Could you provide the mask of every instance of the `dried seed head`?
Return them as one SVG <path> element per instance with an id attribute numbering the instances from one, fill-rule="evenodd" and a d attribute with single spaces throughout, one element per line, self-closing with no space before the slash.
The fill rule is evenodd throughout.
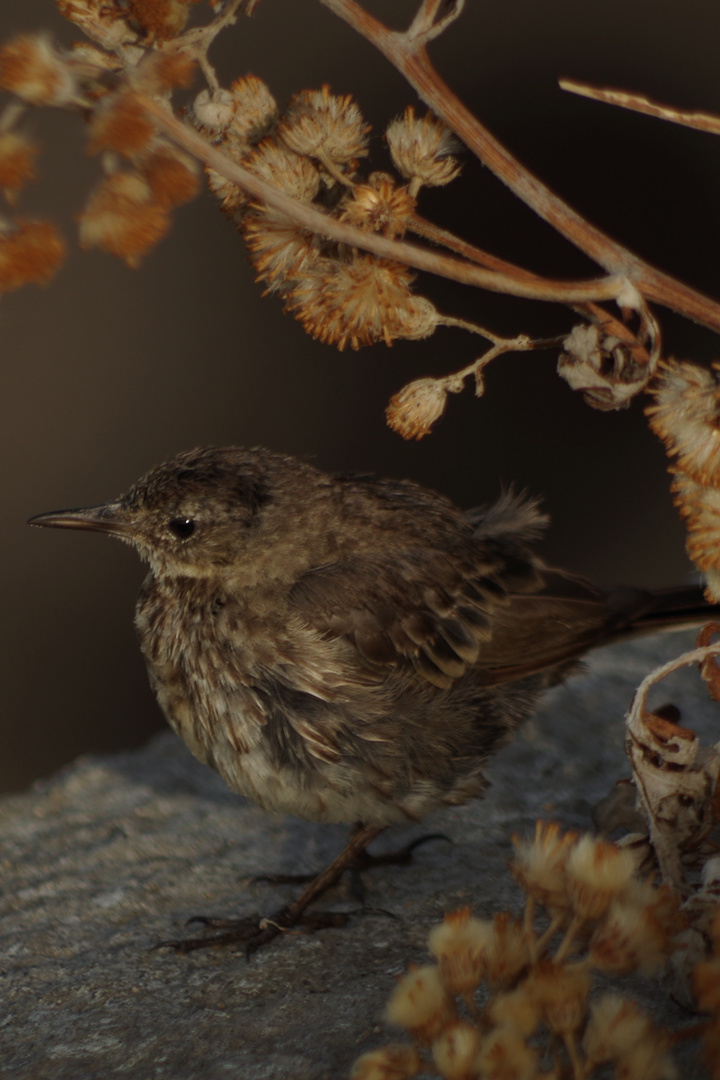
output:
<path id="1" fill-rule="evenodd" d="M 28 283 L 44 284 L 53 276 L 65 258 L 65 243 L 51 223 L 21 220 L 11 225 L 0 224 L 0 293 L 12 291 Z"/>
<path id="2" fill-rule="evenodd" d="M 538 1060 L 536 1051 L 527 1046 L 520 1032 L 515 1027 L 497 1027 L 483 1041 L 477 1060 L 478 1074 L 485 1080 L 536 1080 Z"/>
<path id="3" fill-rule="evenodd" d="M 155 50 L 146 54 L 141 63 L 131 70 L 129 80 L 134 88 L 146 94 L 157 95 L 166 93 L 177 87 L 186 88 L 192 84 L 196 71 L 196 62 L 182 51 L 167 50 L 159 51 Z"/>
<path id="4" fill-rule="evenodd" d="M 596 840 L 592 836 L 583 835 L 569 853 L 566 865 L 568 892 L 575 913 L 582 918 L 588 920 L 600 918 L 607 910 L 612 901 L 624 888 L 634 873 L 635 863 L 631 853 L 605 841 Z"/>
<path id="5" fill-rule="evenodd" d="M 72 21 L 84 31 L 88 36 L 106 49 L 111 50 L 136 39 L 137 35 L 127 22 L 127 11 L 115 0 L 56 0 L 60 14 Z"/>
<path id="6" fill-rule="evenodd" d="M 428 113 L 422 118 L 416 118 L 413 106 L 409 106 L 401 117 L 391 122 L 386 131 L 386 138 L 394 164 L 400 173 L 411 182 L 411 193 L 416 194 L 420 186 L 442 186 L 453 180 L 459 174 L 460 166 L 456 159 L 450 155 L 457 149 L 458 144 L 450 131 L 432 113 Z"/>
<path id="7" fill-rule="evenodd" d="M 651 387 L 655 403 L 645 409 L 651 428 L 664 443 L 670 455 L 677 455 L 677 467 L 699 484 L 720 486 L 720 386 L 717 375 L 694 364 L 670 360 L 661 365 Z"/>
<path id="8" fill-rule="evenodd" d="M 191 3 L 196 3 L 200 0 L 126 0 L 130 18 L 136 22 L 144 36 L 153 41 L 162 42 L 177 36 L 184 28 L 187 22 Z"/>
<path id="9" fill-rule="evenodd" d="M 571 907 L 567 886 L 566 867 L 568 856 L 578 840 L 578 833 L 570 831 L 563 835 L 558 824 L 537 821 L 534 839 L 529 840 L 513 837 L 515 856 L 511 864 L 511 872 L 525 892 L 554 915 L 560 914 Z"/>
<path id="10" fill-rule="evenodd" d="M 159 206 L 168 207 L 176 206 L 194 199 L 200 192 L 199 169 L 196 161 L 178 149 L 170 146 L 161 146 L 151 154 L 145 156 L 141 163 L 141 170 L 150 187 L 153 199 Z"/>
<path id="11" fill-rule="evenodd" d="M 386 420 L 389 427 L 406 439 L 421 439 L 430 433 L 434 424 L 445 412 L 447 393 L 442 379 L 424 378 L 412 382 L 404 387 L 392 397 L 386 410 Z"/>
<path id="12" fill-rule="evenodd" d="M 35 159 L 39 151 L 39 146 L 35 141 L 20 133 L 12 131 L 0 132 L 0 188 L 4 191 L 6 198 L 12 200 L 19 190 L 29 181 L 35 178 Z"/>
<path id="13" fill-rule="evenodd" d="M 675 503 L 682 517 L 686 518 L 687 537 L 686 546 L 689 556 L 698 567 L 706 573 L 720 570 L 720 488 L 702 486 L 680 470 L 670 469 L 674 476 L 671 489 Z"/>
<path id="14" fill-rule="evenodd" d="M 672 940 L 666 928 L 655 915 L 651 907 L 639 907 L 622 899 L 615 899 L 595 931 L 589 945 L 589 954 L 592 964 L 603 971 L 615 973 L 627 973 L 638 970 L 645 975 L 651 975 L 659 971 L 665 965 L 671 948 Z"/>
<path id="15" fill-rule="evenodd" d="M 492 990 L 505 990 L 513 987 L 522 973 L 531 961 L 531 955 L 527 936 L 521 921 L 514 919 L 505 911 L 493 916 L 492 931 L 484 952 L 485 978 Z"/>
<path id="16" fill-rule="evenodd" d="M 591 1009 L 589 1022 L 583 1038 L 583 1046 L 586 1056 L 586 1068 L 588 1072 L 603 1063 L 612 1062 L 615 1066 L 615 1075 L 626 1080 L 673 1080 L 677 1074 L 673 1063 L 668 1055 L 669 1039 L 667 1033 L 657 1030 L 648 1016 L 644 1014 L 636 1003 L 615 994 L 605 994 L 594 1002 Z"/>
<path id="17" fill-rule="evenodd" d="M 154 201 L 150 186 L 142 176 L 133 172 L 122 172 L 109 176 L 95 189 L 79 219 L 79 237 L 81 246 L 85 249 L 97 247 L 122 259 L 131 268 L 137 267 L 142 257 L 165 235 L 170 225 L 166 210 Z"/>
<path id="18" fill-rule="evenodd" d="M 403 236 L 413 216 L 417 201 L 410 195 L 406 186 L 397 186 L 392 177 L 382 173 L 372 173 L 365 184 L 357 184 L 343 199 L 340 209 L 340 219 L 356 227 L 367 231 L 378 232 L 393 238 Z"/>
<path id="19" fill-rule="evenodd" d="M 483 973 L 483 953 L 493 932 L 493 923 L 487 920 L 479 920 L 471 917 L 468 907 L 446 914 L 444 921 L 431 931 L 428 942 L 429 951 L 438 960 L 441 980 L 448 992 L 454 995 L 465 995 L 472 992 L 480 983 Z"/>
<path id="20" fill-rule="evenodd" d="M 511 991 L 494 995 L 487 1004 L 486 1011 L 488 1019 L 496 1026 L 510 1026 L 516 1028 L 526 1039 L 535 1032 L 541 1020 L 541 1010 L 540 1005 L 528 988 L 528 979 Z"/>
<path id="21" fill-rule="evenodd" d="M 465 1021 L 447 1026 L 432 1045 L 432 1056 L 440 1075 L 446 1080 L 475 1080 L 477 1073 L 476 1060 L 480 1049 L 481 1041 L 479 1032 L 475 1026 Z"/>
<path id="22" fill-rule="evenodd" d="M 398 981 L 387 1005 L 386 1018 L 389 1023 L 405 1028 L 422 1044 L 431 1044 L 446 1026 L 458 1020 L 455 1003 L 443 985 L 438 968 L 432 965 L 413 969 Z"/>
<path id="23" fill-rule="evenodd" d="M 317 167 L 311 160 L 296 153 L 271 138 L 266 138 L 251 150 L 244 163 L 256 174 L 263 179 L 280 187 L 288 194 L 303 201 L 310 202 L 314 199 L 320 188 L 320 175 Z"/>
<path id="24" fill-rule="evenodd" d="M 582 392 L 585 402 L 598 410 L 605 411 L 627 408 L 634 397 L 646 388 L 651 373 L 647 365 L 638 363 L 630 348 L 616 337 L 606 334 L 596 325 L 582 324 L 575 326 L 564 342 L 566 351 L 559 356 L 557 368 L 558 374 L 567 381 L 571 388 Z"/>
<path id="25" fill-rule="evenodd" d="M 324 85 L 320 91 L 303 90 L 291 98 L 287 110 L 278 124 L 278 136 L 295 152 L 320 159 L 326 159 L 336 165 L 341 166 L 367 154 L 366 144 L 369 127 L 364 121 L 361 112 L 350 95 L 341 96 L 331 95 L 329 85 Z"/>
<path id="26" fill-rule="evenodd" d="M 400 1044 L 391 1044 L 377 1050 L 364 1054 L 355 1061 L 349 1080 L 409 1080 L 423 1070 L 424 1062 L 415 1048 Z"/>
<path id="27" fill-rule="evenodd" d="M 236 80 L 231 84 L 230 91 L 234 106 L 234 111 L 229 127 L 231 136 L 249 144 L 256 144 L 265 138 L 277 123 L 279 112 L 277 104 L 266 83 L 251 73 Z"/>
<path id="28" fill-rule="evenodd" d="M 250 260 L 257 271 L 257 279 L 265 282 L 268 286 L 267 291 L 285 294 L 296 286 L 297 282 L 310 276 L 323 261 L 320 257 L 315 239 L 299 230 L 296 226 L 282 215 L 276 215 L 260 210 L 253 210 L 243 216 L 241 225 Z"/>
<path id="29" fill-rule="evenodd" d="M 348 346 L 355 349 L 381 341 L 389 345 L 397 338 L 415 338 L 430 335 L 437 324 L 437 314 L 429 301 L 413 296 L 409 288 L 414 274 L 404 265 L 359 254 L 348 265 L 325 259 L 312 274 L 303 276 L 288 295 L 288 305 L 310 335 L 341 350 Z"/>
<path id="30" fill-rule="evenodd" d="M 543 1019 L 553 1033 L 563 1036 L 567 1036 L 579 1031 L 584 1024 L 587 1010 L 587 1000 L 591 985 L 591 977 L 588 971 L 572 968 L 546 961 L 534 966 L 529 976 L 523 985 L 527 993 L 535 1002 L 541 1011 Z"/>
<path id="31" fill-rule="evenodd" d="M 87 148 L 89 154 L 112 150 L 127 157 L 132 157 L 147 151 L 154 134 L 154 127 L 143 105 L 140 97 L 133 91 L 127 91 L 118 95 L 104 99 L 94 110 L 90 124 L 90 137 Z"/>
<path id="32" fill-rule="evenodd" d="M 248 203 L 248 197 L 245 191 L 211 168 L 206 166 L 205 172 L 208 186 L 211 192 L 220 202 L 222 211 L 230 218 L 239 223 L 244 209 Z M 244 144 L 235 144 L 228 142 L 223 145 L 223 151 L 231 160 L 244 164 L 248 149 Z"/>
<path id="33" fill-rule="evenodd" d="M 31 104 L 59 106 L 66 105 L 75 98 L 77 89 L 76 83 L 70 64 L 55 50 L 47 37 L 40 35 L 23 35 L 13 39 L 0 49 L 0 88 L 10 91 Z"/>

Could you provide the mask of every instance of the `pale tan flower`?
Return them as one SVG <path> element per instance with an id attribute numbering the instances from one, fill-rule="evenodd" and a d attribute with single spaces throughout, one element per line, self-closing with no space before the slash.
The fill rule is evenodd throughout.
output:
<path id="1" fill-rule="evenodd" d="M 102 45 L 104 49 L 112 50 L 137 38 L 137 33 L 129 25 L 127 21 L 128 11 L 115 0 L 55 0 L 60 14 L 72 21 L 84 31 L 88 36 Z"/>
<path id="2" fill-rule="evenodd" d="M 619 898 L 613 901 L 603 919 L 594 932 L 589 945 L 589 954 L 592 964 L 604 971 L 615 973 L 627 973 L 638 970 L 645 975 L 650 975 L 660 970 L 665 964 L 671 948 L 671 940 L 664 926 L 654 915 L 651 907 L 640 907 Z"/>
<path id="3" fill-rule="evenodd" d="M 586 1068 L 590 1069 L 607 1062 L 615 1064 L 615 1075 L 622 1080 L 673 1080 L 677 1074 L 673 1063 L 668 1054 L 669 1041 L 665 1033 L 657 1030 L 648 1016 L 644 1014 L 636 1003 L 615 994 L 605 994 L 592 1004 L 589 1022 L 583 1038 L 583 1046 L 586 1056 Z"/>
<path id="4" fill-rule="evenodd" d="M 291 98 L 287 110 L 278 124 L 278 134 L 289 147 L 296 152 L 341 166 L 367 154 L 367 135 L 370 127 L 364 122 L 361 112 L 350 95 L 342 96 L 331 95 L 329 85 L 324 85 L 320 91 L 303 90 Z"/>
<path id="5" fill-rule="evenodd" d="M 720 390 L 717 375 L 692 363 L 670 360 L 661 364 L 652 386 L 654 401 L 645 411 L 652 429 L 664 443 L 670 455 L 677 455 L 677 467 L 699 484 L 720 486 Z"/>
<path id="6" fill-rule="evenodd" d="M 568 892 L 575 913 L 583 919 L 590 920 L 600 918 L 607 909 L 615 896 L 619 894 L 634 874 L 635 865 L 631 852 L 619 848 L 613 844 L 584 835 L 575 844 L 569 854 L 566 865 L 566 871 Z"/>
<path id="7" fill-rule="evenodd" d="M 421 439 L 430 433 L 434 424 L 445 412 L 447 393 L 442 379 L 424 378 L 412 382 L 404 387 L 391 398 L 385 413 L 388 425 L 405 439 Z"/>
<path id="8" fill-rule="evenodd" d="M 341 350 L 348 346 L 355 349 L 381 341 L 389 345 L 397 338 L 428 336 L 437 324 L 437 316 L 429 302 L 412 294 L 409 287 L 414 275 L 406 266 L 389 261 L 358 254 L 347 264 L 324 259 L 312 273 L 301 278 L 288 296 L 288 305 L 310 335 Z"/>
<path id="9" fill-rule="evenodd" d="M 506 993 L 498 993 L 491 998 L 486 1007 L 486 1012 L 489 1020 L 496 1026 L 511 1026 L 517 1028 L 526 1039 L 535 1032 L 541 1020 L 541 1011 L 540 1004 L 528 986 L 527 978 L 513 990 Z"/>
<path id="10" fill-rule="evenodd" d="M 538 1060 L 536 1051 L 527 1046 L 519 1031 L 513 1027 L 497 1027 L 484 1039 L 477 1060 L 480 1076 L 485 1080 L 532 1080 L 536 1077 Z"/>
<path id="11" fill-rule="evenodd" d="M 391 122 L 386 131 L 386 138 L 394 164 L 400 173 L 410 181 L 410 192 L 415 196 L 420 186 L 441 186 L 447 184 L 457 176 L 460 170 L 458 162 L 451 155 L 458 145 L 453 135 L 431 112 L 420 118 L 416 118 L 413 106 L 409 106 L 401 117 Z"/>
<path id="12" fill-rule="evenodd" d="M 154 126 L 138 94 L 133 91 L 126 91 L 118 95 L 109 96 L 100 102 L 93 112 L 89 125 L 90 135 L 87 147 L 88 153 L 94 154 L 107 150 L 112 150 L 127 157 L 132 157 L 147 151 L 154 135 Z"/>
<path id="13" fill-rule="evenodd" d="M 481 1044 L 480 1033 L 474 1025 L 466 1022 L 460 1022 L 446 1027 L 432 1045 L 433 1059 L 440 1074 L 446 1080 L 474 1080 L 478 1075 L 476 1061 Z"/>
<path id="14" fill-rule="evenodd" d="M 0 88 L 10 91 L 29 103 L 35 105 L 64 106 L 76 97 L 77 88 L 71 65 L 54 49 L 49 39 L 43 35 L 22 35 L 12 39 L 0 49 Z"/>
<path id="15" fill-rule="evenodd" d="M 250 144 L 258 143 L 268 135 L 278 121 L 278 106 L 268 86 L 260 79 L 251 73 L 234 81 L 230 88 L 234 110 L 229 126 L 230 135 Z"/>
<path id="16" fill-rule="evenodd" d="M 296 153 L 269 137 L 262 140 L 247 156 L 244 163 L 258 176 L 278 186 L 288 194 L 303 201 L 310 202 L 314 199 L 320 189 L 320 175 L 317 167 L 311 160 Z"/>
<path id="17" fill-rule="evenodd" d="M 47 222 L 20 220 L 10 225 L 0 224 L 0 293 L 12 291 L 28 283 L 44 284 L 53 276 L 65 258 L 65 244 L 54 225 Z"/>
<path id="18" fill-rule="evenodd" d="M 242 219 L 241 226 L 250 259 L 257 272 L 257 279 L 266 282 L 268 293 L 277 292 L 283 294 L 296 287 L 299 280 L 304 281 L 326 263 L 331 267 L 331 262 L 320 257 L 314 236 L 301 230 L 283 215 L 260 209 L 247 212 Z"/>
<path id="19" fill-rule="evenodd" d="M 720 488 L 708 487 L 699 484 L 687 474 L 675 469 L 670 469 L 674 476 L 671 488 L 675 503 L 682 517 L 686 519 L 688 534 L 686 545 L 689 556 L 702 571 L 720 570 Z"/>
<path id="20" fill-rule="evenodd" d="M 195 160 L 173 146 L 159 146 L 154 151 L 143 158 L 140 165 L 141 170 L 150 187 L 153 199 L 159 206 L 172 207 L 190 201 L 198 195 L 200 190 L 198 165 Z"/>
<path id="21" fill-rule="evenodd" d="M 565 912 L 571 906 L 566 877 L 566 866 L 569 855 L 578 840 L 578 833 L 570 831 L 563 834 L 558 824 L 538 821 L 535 827 L 535 834 L 532 840 L 513 836 L 512 841 L 516 853 L 510 867 L 512 874 L 526 893 L 553 914 Z"/>
<path id="22" fill-rule="evenodd" d="M 0 187 L 4 192 L 6 197 L 12 200 L 19 190 L 29 181 L 35 178 L 35 170 L 34 163 L 39 150 L 37 143 L 22 133 L 11 131 L 0 132 Z"/>
<path id="23" fill-rule="evenodd" d="M 165 234 L 170 226 L 166 209 L 154 201 L 150 185 L 140 174 L 133 172 L 120 172 L 107 177 L 93 192 L 79 218 L 79 236 L 81 246 L 86 249 L 97 247 L 122 259 L 132 268 L 137 266 L 142 258 Z"/>
<path id="24" fill-rule="evenodd" d="M 412 1047 L 400 1044 L 389 1044 L 389 1045 L 363 1055 L 355 1061 L 350 1076 L 350 1080 L 410 1080 L 420 1072 L 424 1066 L 422 1059 L 416 1050 Z"/>
<path id="25" fill-rule="evenodd" d="M 523 986 L 526 992 L 537 1004 L 548 1027 L 555 1033 L 562 1036 L 567 1036 L 578 1032 L 584 1024 L 587 1010 L 587 1001 L 591 985 L 591 979 L 589 971 L 545 961 L 533 967 Z"/>
<path id="26" fill-rule="evenodd" d="M 389 1000 L 386 1011 L 386 1018 L 389 1023 L 405 1028 L 421 1043 L 430 1045 L 446 1026 L 458 1020 L 455 1002 L 443 985 L 438 968 L 434 964 L 413 969 L 399 980 Z"/>
<path id="27" fill-rule="evenodd" d="M 400 237 L 404 234 L 414 214 L 416 201 L 409 193 L 406 186 L 398 186 L 391 176 L 381 173 L 372 173 L 365 184 L 356 184 L 343 200 L 340 209 L 340 219 L 357 228 L 380 233 L 390 237 Z"/>
<path id="28" fill-rule="evenodd" d="M 191 117 L 195 125 L 200 131 L 214 136 L 224 134 L 230 126 L 236 111 L 235 99 L 230 91 L 222 88 L 212 90 L 204 89 L 199 92 L 193 101 Z"/>
<path id="29" fill-rule="evenodd" d="M 485 979 L 492 990 L 504 990 L 512 987 L 530 962 L 531 956 L 527 935 L 521 920 L 515 919 L 507 912 L 500 912 L 495 915 L 492 922 L 492 933 L 484 950 Z"/>
<path id="30" fill-rule="evenodd" d="M 465 995 L 472 992 L 480 983 L 483 973 L 483 954 L 493 933 L 492 921 L 471 918 L 470 909 L 466 907 L 447 914 L 442 922 L 431 931 L 428 942 L 429 951 L 438 960 L 441 980 L 450 994 Z"/>

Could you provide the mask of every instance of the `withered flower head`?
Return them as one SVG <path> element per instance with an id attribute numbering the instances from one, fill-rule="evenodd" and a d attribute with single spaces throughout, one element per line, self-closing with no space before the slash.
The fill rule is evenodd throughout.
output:
<path id="1" fill-rule="evenodd" d="M 418 1052 L 412 1047 L 401 1044 L 389 1044 L 377 1050 L 364 1054 L 355 1061 L 349 1080 L 410 1080 L 423 1070 L 424 1063 Z"/>
<path id="2" fill-rule="evenodd" d="M 594 932 L 589 945 L 589 954 L 592 964 L 601 970 L 618 974 L 639 971 L 646 976 L 657 972 L 665 965 L 672 946 L 672 937 L 667 928 L 654 912 L 652 904 L 641 906 L 621 897 L 613 901 L 603 919 Z"/>
<path id="3" fill-rule="evenodd" d="M 474 1080 L 477 1076 L 477 1058 L 481 1044 L 480 1033 L 474 1025 L 466 1022 L 458 1022 L 445 1028 L 432 1045 L 432 1056 L 440 1075 L 446 1080 Z"/>
<path id="4" fill-rule="evenodd" d="M 511 864 L 511 871 L 525 892 L 554 915 L 567 910 L 571 905 L 567 887 L 566 870 L 568 856 L 578 840 L 578 834 L 572 831 L 562 834 L 558 824 L 538 821 L 535 828 L 535 837 L 531 840 L 513 837 L 515 856 Z"/>
<path id="5" fill-rule="evenodd" d="M 612 901 L 624 888 L 634 873 L 635 865 L 632 854 L 610 843 L 585 835 L 575 844 L 569 854 L 566 865 L 568 892 L 574 911 L 583 919 L 591 920 L 603 916 Z"/>
<path id="6" fill-rule="evenodd" d="M 442 379 L 422 378 L 408 384 L 392 397 L 386 410 L 386 419 L 389 427 L 406 439 L 421 439 L 430 433 L 435 422 L 443 415 L 446 405 L 447 393 Z"/>
<path id="7" fill-rule="evenodd" d="M 63 106 L 72 101 L 76 94 L 77 88 L 71 65 L 54 49 L 49 39 L 42 35 L 22 35 L 11 40 L 0 49 L 0 88 L 10 91 L 29 103 L 35 105 Z"/>
<path id="8" fill-rule="evenodd" d="M 39 150 L 37 143 L 22 133 L 11 131 L 0 132 L 0 187 L 4 192 L 7 198 L 12 199 L 23 186 L 35 176 L 34 162 Z"/>
<path id="9" fill-rule="evenodd" d="M 480 983 L 483 973 L 483 955 L 493 933 L 492 921 L 471 918 L 470 909 L 466 907 L 447 914 L 442 922 L 431 931 L 428 942 L 429 950 L 439 963 L 440 978 L 450 994 L 465 995 L 472 992 Z"/>
<path id="10" fill-rule="evenodd" d="M 28 283 L 44 284 L 53 276 L 65 257 L 65 244 L 53 224 L 46 222 L 20 220 L 10 225 L 0 221 L 0 293 L 12 291 Z"/>
<path id="11" fill-rule="evenodd" d="M 278 186 L 288 194 L 303 201 L 311 202 L 318 193 L 320 186 L 320 175 L 317 167 L 311 160 L 292 151 L 272 138 L 268 137 L 254 147 L 245 160 L 246 166 L 263 179 Z"/>
<path id="12" fill-rule="evenodd" d="M 108 50 L 112 50 L 137 38 L 137 34 L 127 23 L 128 7 L 122 7 L 118 0 L 55 0 L 61 15 L 69 19 L 82 29 L 88 36 Z"/>
<path id="13" fill-rule="evenodd" d="M 460 171 L 459 163 L 451 154 L 459 146 L 453 135 L 431 112 L 420 118 L 416 118 L 413 106 L 409 106 L 401 117 L 391 122 L 386 131 L 386 138 L 394 164 L 400 173 L 411 182 L 410 191 L 415 195 L 420 186 L 442 186 L 453 180 Z"/>
<path id="14" fill-rule="evenodd" d="M 162 42 L 177 36 L 184 28 L 187 22 L 191 4 L 200 2 L 200 0 L 126 0 L 130 18 L 136 22 L 143 34 L 151 41 Z"/>
<path id="15" fill-rule="evenodd" d="M 455 1002 L 444 987 L 439 970 L 434 964 L 414 969 L 400 979 L 394 989 L 387 1006 L 386 1018 L 389 1023 L 405 1028 L 422 1044 L 431 1044 L 448 1024 L 456 1022 L 458 1018 Z"/>
<path id="16" fill-rule="evenodd" d="M 526 1044 L 520 1032 L 515 1027 L 497 1027 L 484 1039 L 477 1059 L 478 1071 L 483 1080 L 534 1080 L 537 1076 L 538 1057 L 537 1052 Z"/>
<path id="17" fill-rule="evenodd" d="M 350 95 L 341 96 L 331 95 L 329 85 L 324 85 L 320 91 L 303 90 L 292 97 L 287 110 L 278 124 L 278 134 L 289 147 L 297 153 L 320 159 L 325 158 L 340 167 L 358 157 L 367 156 L 366 144 L 369 127 L 364 121 L 361 112 Z"/>
<path id="18" fill-rule="evenodd" d="M 665 444 L 669 454 L 677 455 L 677 467 L 692 477 L 699 484 L 720 486 L 720 387 L 717 374 L 690 363 L 670 360 L 661 364 L 652 385 L 654 403 L 645 409 L 651 428 Z"/>
<path id="19" fill-rule="evenodd" d="M 580 1030 L 585 1021 L 588 997 L 591 985 L 591 977 L 588 971 L 544 961 L 534 966 L 523 986 L 529 996 L 537 1003 L 545 1022 L 553 1033 L 563 1036 L 570 1035 Z"/>
<path id="20" fill-rule="evenodd" d="M 222 88 L 218 88 L 214 90 L 204 89 L 199 92 L 193 101 L 191 117 L 195 125 L 201 132 L 205 132 L 213 136 L 222 134 L 227 131 L 234 116 L 236 107 L 235 100 L 230 91 Z"/>
<path id="21" fill-rule="evenodd" d="M 340 219 L 357 228 L 381 233 L 392 238 L 403 236 L 415 211 L 416 201 L 409 193 L 406 186 L 398 186 L 391 176 L 383 173 L 372 173 L 365 184 L 356 184 L 341 202 Z"/>
<path id="22" fill-rule="evenodd" d="M 150 187 L 153 199 L 160 207 L 172 207 L 193 200 L 200 192 L 199 168 L 195 160 L 175 147 L 159 145 L 155 151 L 145 156 L 140 165 L 141 170 Z"/>
<path id="23" fill-rule="evenodd" d="M 100 102 L 93 112 L 90 124 L 90 137 L 87 148 L 89 154 L 99 153 L 106 150 L 112 150 L 127 157 L 131 157 L 141 154 L 147 150 L 154 135 L 154 126 L 147 113 L 139 96 L 133 91 L 127 91 L 119 95 L 110 97 Z"/>
<path id="24" fill-rule="evenodd" d="M 85 249 L 97 247 L 122 259 L 132 268 L 138 265 L 143 255 L 162 238 L 170 225 L 166 209 L 155 202 L 148 182 L 136 172 L 120 172 L 107 177 L 92 193 L 79 219 L 80 244 Z"/>
<path id="25" fill-rule="evenodd" d="M 268 135 L 277 122 L 279 113 L 277 103 L 265 82 L 252 74 L 236 79 L 231 85 L 230 90 L 234 106 L 234 112 L 229 126 L 231 135 L 239 140 L 252 144 L 258 143 Z"/>

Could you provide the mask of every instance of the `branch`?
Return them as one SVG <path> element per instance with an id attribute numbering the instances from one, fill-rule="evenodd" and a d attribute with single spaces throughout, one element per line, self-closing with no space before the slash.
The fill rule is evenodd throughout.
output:
<path id="1" fill-rule="evenodd" d="M 432 65 L 423 44 L 418 42 L 407 33 L 391 31 L 352 0 L 321 0 L 321 2 L 374 45 L 403 75 L 429 107 L 506 186 L 566 238 L 611 274 L 630 278 L 647 299 L 661 304 L 720 333 L 720 304 L 650 265 L 587 221 L 521 164 L 469 111 L 442 80 Z"/>

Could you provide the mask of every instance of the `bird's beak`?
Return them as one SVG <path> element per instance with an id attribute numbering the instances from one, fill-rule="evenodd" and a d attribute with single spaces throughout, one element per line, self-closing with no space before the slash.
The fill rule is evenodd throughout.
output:
<path id="1" fill-rule="evenodd" d="M 38 515 L 29 519 L 27 523 L 34 526 L 76 529 L 105 532 L 127 539 L 132 531 L 132 526 L 127 517 L 127 513 L 119 502 L 71 510 L 57 511 Z"/>

